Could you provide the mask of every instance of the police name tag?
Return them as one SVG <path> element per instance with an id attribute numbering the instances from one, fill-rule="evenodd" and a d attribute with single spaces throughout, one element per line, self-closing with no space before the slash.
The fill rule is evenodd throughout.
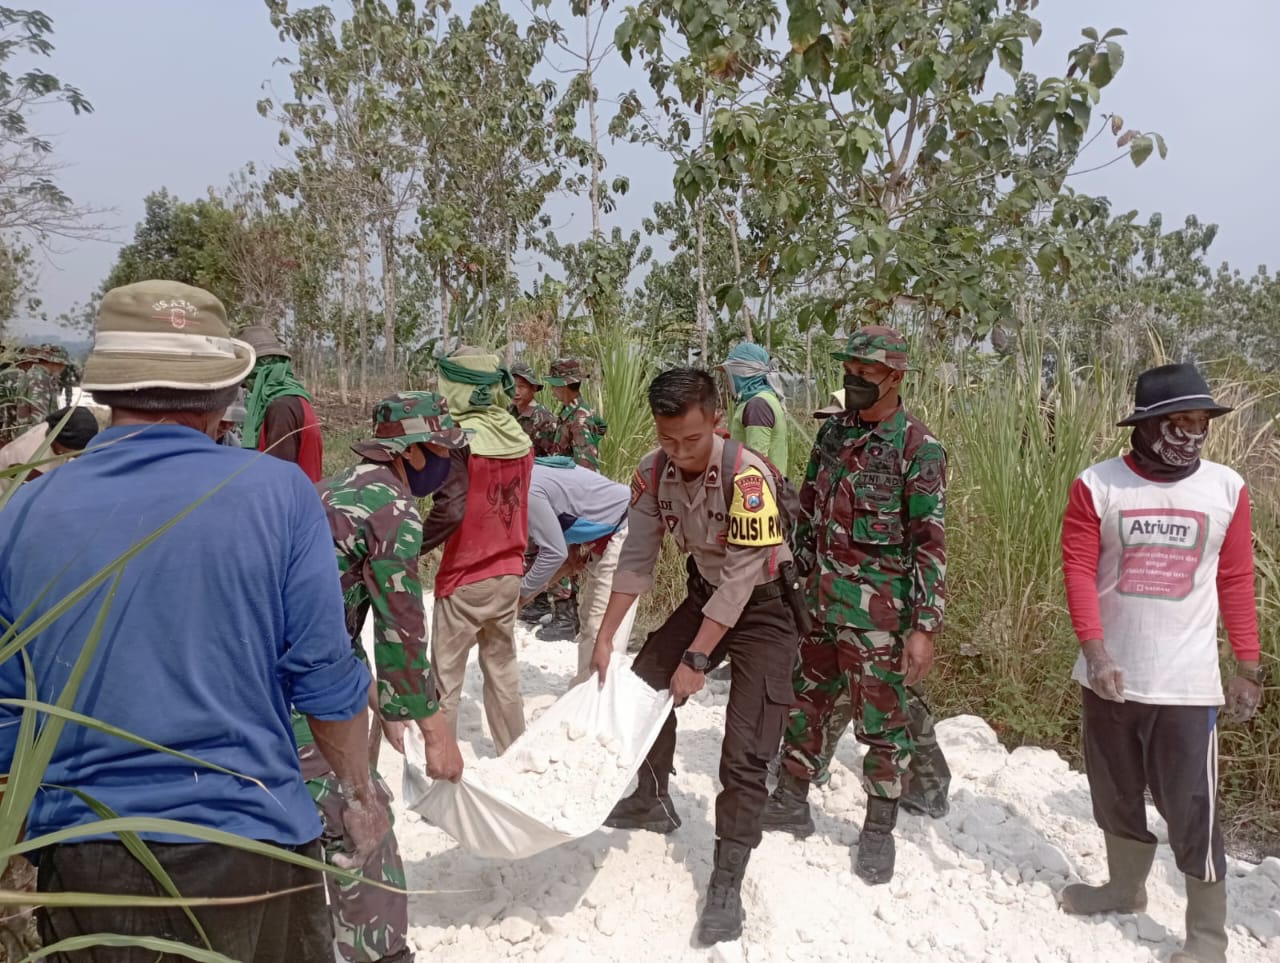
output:
<path id="1" fill-rule="evenodd" d="M 783 542 L 783 533 L 777 505 L 774 495 L 761 472 L 754 467 L 746 469 L 737 475 L 733 482 L 734 489 L 728 521 L 727 544 L 748 547 L 764 547 L 778 545 Z"/>

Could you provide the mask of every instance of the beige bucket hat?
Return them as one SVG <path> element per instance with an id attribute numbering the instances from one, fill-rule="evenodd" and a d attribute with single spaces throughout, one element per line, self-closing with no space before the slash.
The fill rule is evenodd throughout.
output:
<path id="1" fill-rule="evenodd" d="M 120 391 L 162 387 L 184 390 L 215 390 L 241 383 L 255 364 L 255 352 L 249 344 L 229 337 L 225 308 L 218 298 L 199 288 L 173 281 L 149 280 L 112 289 L 103 298 L 96 323 L 94 348 L 85 364 L 82 386 L 87 391 Z"/>

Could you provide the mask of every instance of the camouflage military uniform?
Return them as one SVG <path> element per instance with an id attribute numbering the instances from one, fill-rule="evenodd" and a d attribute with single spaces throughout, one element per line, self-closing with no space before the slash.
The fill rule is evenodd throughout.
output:
<path id="1" fill-rule="evenodd" d="M 552 454 L 571 457 L 577 465 L 599 472 L 601 468 L 599 446 L 607 431 L 607 423 L 582 402 L 581 397 L 576 397 L 573 401 L 564 405 L 558 416 Z M 586 378 L 582 363 L 576 359 L 567 358 L 554 362 L 546 379 L 547 384 L 554 386 L 577 386 Z"/>
<path id="2" fill-rule="evenodd" d="M 464 435 L 451 421 L 444 400 L 434 393 L 404 393 L 380 402 L 374 412 L 375 438 L 352 446 L 366 461 L 318 486 L 334 539 L 349 631 L 357 655 L 366 658 L 359 636 L 367 613 L 372 612 L 377 701 L 382 719 L 400 722 L 420 719 L 439 711 L 436 683 L 429 661 L 423 593 L 417 569 L 423 529 L 415 498 L 386 461 L 409 445 L 429 440 L 455 445 L 464 443 Z M 369 963 L 386 958 L 407 961 L 407 895 L 329 876 L 327 883 L 337 945 L 348 963 Z M 343 803 L 334 774 L 315 748 L 305 717 L 293 714 L 304 778 L 322 816 L 326 859 L 343 851 Z M 406 879 L 393 830 L 370 856 L 362 870 L 367 877 L 403 889 Z M 375 770 L 371 775 L 390 813 L 391 794 Z"/>
<path id="3" fill-rule="evenodd" d="M 0 445 L 8 443 L 29 427 L 71 401 L 65 366 L 56 374 L 42 366 L 40 361 L 62 366 L 67 364 L 66 354 L 60 349 L 42 346 L 24 349 L 17 363 L 0 372 Z"/>
<path id="4" fill-rule="evenodd" d="M 945 455 L 941 445 L 920 421 L 900 408 L 884 421 L 867 426 L 852 412 L 832 416 L 819 432 L 800 495 L 806 516 L 797 534 L 802 566 L 808 569 L 810 602 L 819 619 L 813 635 L 802 642 L 794 682 L 796 701 L 785 738 L 785 766 L 794 776 L 810 781 L 827 765 L 840 730 L 830 725 L 832 716 L 847 713 L 856 720 L 858 739 L 868 747 L 861 781 L 869 795 L 898 799 L 914 749 L 901 658 L 905 635 L 913 630 L 935 633 L 941 628 L 945 569 L 944 529 Z"/>
<path id="5" fill-rule="evenodd" d="M 514 403 L 508 409 L 531 440 L 535 457 L 545 457 L 555 454 L 557 423 L 556 416 L 545 406 L 535 400 L 524 412 L 519 411 Z"/>

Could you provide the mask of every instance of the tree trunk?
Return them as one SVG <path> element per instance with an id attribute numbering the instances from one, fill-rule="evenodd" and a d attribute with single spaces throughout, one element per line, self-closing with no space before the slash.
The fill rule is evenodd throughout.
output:
<path id="1" fill-rule="evenodd" d="M 707 357 L 708 347 L 709 307 L 707 299 L 705 273 L 704 241 L 705 235 L 705 198 L 700 195 L 697 202 L 696 213 L 696 266 L 698 277 L 698 319 L 700 354 L 700 363 L 705 366 L 709 363 Z M 704 94 L 701 131 L 701 143 L 705 147 L 710 101 Z"/>
<path id="2" fill-rule="evenodd" d="M 812 357 L 812 327 L 806 331 L 805 359 L 805 385 L 806 411 L 812 411 L 815 407 L 814 399 L 812 395 L 813 384 Z"/>
<path id="3" fill-rule="evenodd" d="M 351 291 L 349 258 L 343 256 L 342 261 L 340 289 L 342 308 L 342 315 L 335 327 L 335 341 L 336 345 L 338 384 L 340 400 L 343 405 L 350 404 L 349 389 L 349 378 L 346 348 L 346 327 L 351 314 Z"/>
<path id="4" fill-rule="evenodd" d="M 368 269 L 367 258 L 368 250 L 366 229 L 362 225 L 359 235 L 358 252 L 358 289 L 359 307 L 358 338 L 360 355 L 359 364 L 359 394 L 361 406 L 367 406 L 369 402 L 368 364 L 370 351 L 368 296 Z"/>
<path id="5" fill-rule="evenodd" d="M 450 325 L 450 293 L 448 284 L 447 265 L 442 261 L 439 271 L 440 284 L 441 326 L 441 352 L 446 355 L 453 349 L 450 343 L 451 336 Z"/>
<path id="6" fill-rule="evenodd" d="M 593 65 L 592 6 L 591 0 L 585 0 L 583 17 L 585 34 L 584 61 L 584 75 L 586 80 L 588 95 L 587 99 L 589 126 L 592 153 L 591 160 L 591 174 L 590 197 L 592 220 L 592 237 L 597 240 L 601 235 L 600 169 L 601 169 Z"/>
<path id="7" fill-rule="evenodd" d="M 383 223 L 381 231 L 383 299 L 384 305 L 384 374 L 390 379 L 396 371 L 396 346 L 397 282 L 397 263 L 396 259 L 394 221 L 389 215 Z"/>
<path id="8" fill-rule="evenodd" d="M 736 209 L 728 208 L 725 212 L 726 225 L 730 233 L 731 247 L 734 266 L 734 284 L 742 285 L 743 278 L 742 265 L 739 246 L 737 215 Z M 744 326 L 744 337 L 747 342 L 754 342 L 751 311 L 744 298 L 741 310 L 742 319 Z"/>

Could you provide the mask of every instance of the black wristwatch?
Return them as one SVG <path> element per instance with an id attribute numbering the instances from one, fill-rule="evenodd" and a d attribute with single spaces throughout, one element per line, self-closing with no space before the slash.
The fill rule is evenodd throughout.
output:
<path id="1" fill-rule="evenodd" d="M 700 673 L 705 673 L 709 666 L 710 660 L 708 656 L 702 653 L 690 650 L 686 650 L 681 657 L 681 662 Z"/>
<path id="2" fill-rule="evenodd" d="M 1255 683 L 1260 686 L 1265 685 L 1267 674 L 1267 669 L 1261 664 L 1251 670 L 1238 666 L 1236 669 L 1236 675 Z"/>

